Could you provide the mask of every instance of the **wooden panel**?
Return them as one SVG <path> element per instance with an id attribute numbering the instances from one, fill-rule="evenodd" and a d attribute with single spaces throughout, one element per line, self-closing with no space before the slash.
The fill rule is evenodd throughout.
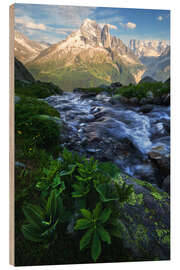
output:
<path id="1" fill-rule="evenodd" d="M 9 80 L 10 89 L 9 98 L 9 110 L 10 112 L 9 117 L 10 133 L 9 140 L 10 138 L 9 146 L 10 144 L 9 161 L 9 173 L 10 177 L 9 184 L 10 185 L 9 190 L 10 194 L 9 199 L 10 197 L 9 207 L 10 205 L 9 214 L 9 261 L 11 265 L 15 264 L 14 256 L 15 248 L 15 241 L 14 237 L 15 227 L 15 208 L 14 210 L 15 204 L 15 186 L 14 175 L 15 177 L 14 168 L 14 154 L 15 150 L 14 135 L 14 5 L 10 5 L 9 16 L 9 26 L 10 24 L 9 33 L 9 73 L 10 71 Z"/>

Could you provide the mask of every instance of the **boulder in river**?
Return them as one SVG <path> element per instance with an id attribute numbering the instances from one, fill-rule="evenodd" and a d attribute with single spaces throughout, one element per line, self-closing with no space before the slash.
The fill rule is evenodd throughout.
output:
<path id="1" fill-rule="evenodd" d="M 169 93 L 163 97 L 163 101 L 162 101 L 164 105 L 165 105 L 169 106 L 170 104 L 170 94 Z"/>
<path id="2" fill-rule="evenodd" d="M 168 175 L 163 181 L 162 185 L 162 189 L 166 191 L 168 193 L 170 193 L 170 175 Z"/>
<path id="3" fill-rule="evenodd" d="M 166 260 L 170 259 L 170 218 L 169 195 L 165 192 L 164 192 L 155 185 L 153 185 L 145 181 L 138 180 L 138 179 L 121 174 L 114 180 L 121 186 L 124 182 L 129 185 L 133 185 L 134 191 L 131 197 L 127 202 L 123 204 L 119 203 L 119 215 L 118 222 L 121 229 L 121 234 L 120 236 L 124 246 L 129 249 L 133 261 L 134 260 L 150 260 L 154 259 L 159 260 Z"/>
<path id="4" fill-rule="evenodd" d="M 128 99 L 127 98 L 117 94 L 118 95 L 114 95 L 110 100 L 110 103 L 114 105 L 118 104 L 119 103 L 128 103 Z"/>
<path id="5" fill-rule="evenodd" d="M 111 87 L 113 88 L 120 87 L 124 86 L 119 82 L 113 82 L 115 83 L 111 83 Z"/>
<path id="6" fill-rule="evenodd" d="M 84 94 L 80 97 L 83 99 L 88 98 L 92 98 L 96 96 L 98 94 L 95 92 L 88 92 Z"/>
<path id="7" fill-rule="evenodd" d="M 146 104 L 142 106 L 141 106 L 139 110 L 139 111 L 144 113 L 148 113 L 152 111 L 153 107 L 151 104 Z"/>
<path id="8" fill-rule="evenodd" d="M 169 152 L 165 146 L 166 145 L 161 145 L 153 147 L 149 154 L 150 159 L 154 161 L 157 165 L 161 171 L 164 175 L 168 175 L 170 171 L 170 156 Z"/>

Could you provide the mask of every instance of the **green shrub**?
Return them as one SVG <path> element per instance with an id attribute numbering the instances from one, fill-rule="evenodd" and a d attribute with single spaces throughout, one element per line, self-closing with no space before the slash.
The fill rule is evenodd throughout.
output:
<path id="1" fill-rule="evenodd" d="M 30 151 L 36 148 L 40 148 L 45 149 L 49 151 L 53 151 L 59 144 L 60 132 L 60 128 L 58 124 L 50 118 L 48 119 L 39 116 L 42 114 L 59 117 L 59 113 L 55 109 L 50 107 L 46 102 L 41 101 L 31 98 L 22 98 L 20 102 L 15 105 L 15 130 L 16 146 L 23 147 L 24 151 L 28 153 Z"/>
<path id="2" fill-rule="evenodd" d="M 41 178 L 37 182 L 36 187 L 41 193 L 39 205 L 30 206 L 26 206 L 25 215 L 27 224 L 22 226 L 24 237 L 31 241 L 40 242 L 46 246 L 52 244 L 51 250 L 54 244 L 57 248 L 57 243 L 61 246 L 61 235 L 66 233 L 67 229 L 73 220 L 75 220 L 74 228 L 78 233 L 81 238 L 79 247 L 80 251 L 86 248 L 90 247 L 92 260 L 96 262 L 103 251 L 104 244 L 113 244 L 113 238 L 121 236 L 121 231 L 117 224 L 116 220 L 118 217 L 117 200 L 121 203 L 127 201 L 133 192 L 132 186 L 128 186 L 124 185 L 121 187 L 111 181 L 119 172 L 118 168 L 112 163 L 100 163 L 92 158 L 87 159 L 65 149 L 61 155 L 61 160 L 52 160 L 47 167 L 43 169 Z M 59 200 L 66 210 L 61 215 L 57 215 L 57 207 Z M 49 207 L 48 214 L 45 214 L 47 210 L 47 206 L 44 214 L 39 214 L 40 205 L 46 205 L 47 200 Z M 65 226 L 58 229 L 58 225 L 60 220 L 64 222 Z M 85 229 L 86 231 L 82 236 L 82 233 Z M 80 215 L 84 216 L 79 218 Z"/>
<path id="3" fill-rule="evenodd" d="M 132 84 L 118 88 L 116 88 L 115 93 L 115 94 L 119 94 L 127 98 L 137 97 L 140 101 L 141 98 L 146 98 L 149 91 L 152 92 L 154 97 L 160 97 L 165 94 L 168 94 L 170 91 L 170 85 L 167 81 L 167 83 L 157 82 L 143 82 L 145 83 L 140 83 L 136 85 L 132 85 Z"/>
<path id="4" fill-rule="evenodd" d="M 57 86 L 51 83 L 37 81 L 33 83 L 27 83 L 20 81 L 16 80 L 15 83 L 15 94 L 17 95 L 29 97 L 44 98 L 53 95 L 60 95 L 62 94 L 62 90 Z"/>

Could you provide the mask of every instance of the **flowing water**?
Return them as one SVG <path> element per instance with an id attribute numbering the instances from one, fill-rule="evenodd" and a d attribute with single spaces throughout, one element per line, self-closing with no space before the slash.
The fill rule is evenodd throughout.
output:
<path id="1" fill-rule="evenodd" d="M 76 137 L 76 141 L 74 146 L 75 150 L 81 151 L 82 153 L 94 155 L 98 158 L 110 160 L 114 162 L 126 173 L 130 175 L 134 175 L 143 179 L 148 179 L 148 181 L 155 182 L 157 177 L 160 173 L 156 166 L 149 160 L 149 154 L 154 148 L 157 152 L 159 148 L 166 156 L 169 155 L 170 149 L 169 135 L 170 123 L 170 107 L 164 106 L 153 105 L 153 109 L 148 113 L 145 114 L 140 111 L 140 107 L 120 104 L 116 105 L 113 105 L 109 102 L 110 98 L 105 94 L 100 94 L 92 98 L 83 98 L 83 95 L 78 93 L 65 93 L 61 96 L 53 96 L 46 98 L 46 101 L 60 112 L 62 119 L 71 130 L 74 137 Z M 69 140 L 68 145 L 72 144 Z"/>

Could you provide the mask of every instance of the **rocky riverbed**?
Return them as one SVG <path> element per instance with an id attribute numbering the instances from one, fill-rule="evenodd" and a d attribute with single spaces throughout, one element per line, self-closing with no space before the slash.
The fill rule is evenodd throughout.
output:
<path id="1" fill-rule="evenodd" d="M 161 188 L 168 192 L 170 191 L 169 185 L 170 157 L 170 107 L 166 106 L 145 104 L 141 106 L 133 104 L 127 104 L 120 102 L 112 103 L 112 97 L 105 92 L 98 94 L 94 94 L 72 93 L 66 92 L 60 96 L 57 95 L 46 98 L 46 101 L 60 112 L 63 123 L 63 146 L 67 148 L 78 152 L 87 156 L 93 156 L 102 161 L 111 161 L 117 164 L 122 171 L 127 174 L 157 185 Z"/>

